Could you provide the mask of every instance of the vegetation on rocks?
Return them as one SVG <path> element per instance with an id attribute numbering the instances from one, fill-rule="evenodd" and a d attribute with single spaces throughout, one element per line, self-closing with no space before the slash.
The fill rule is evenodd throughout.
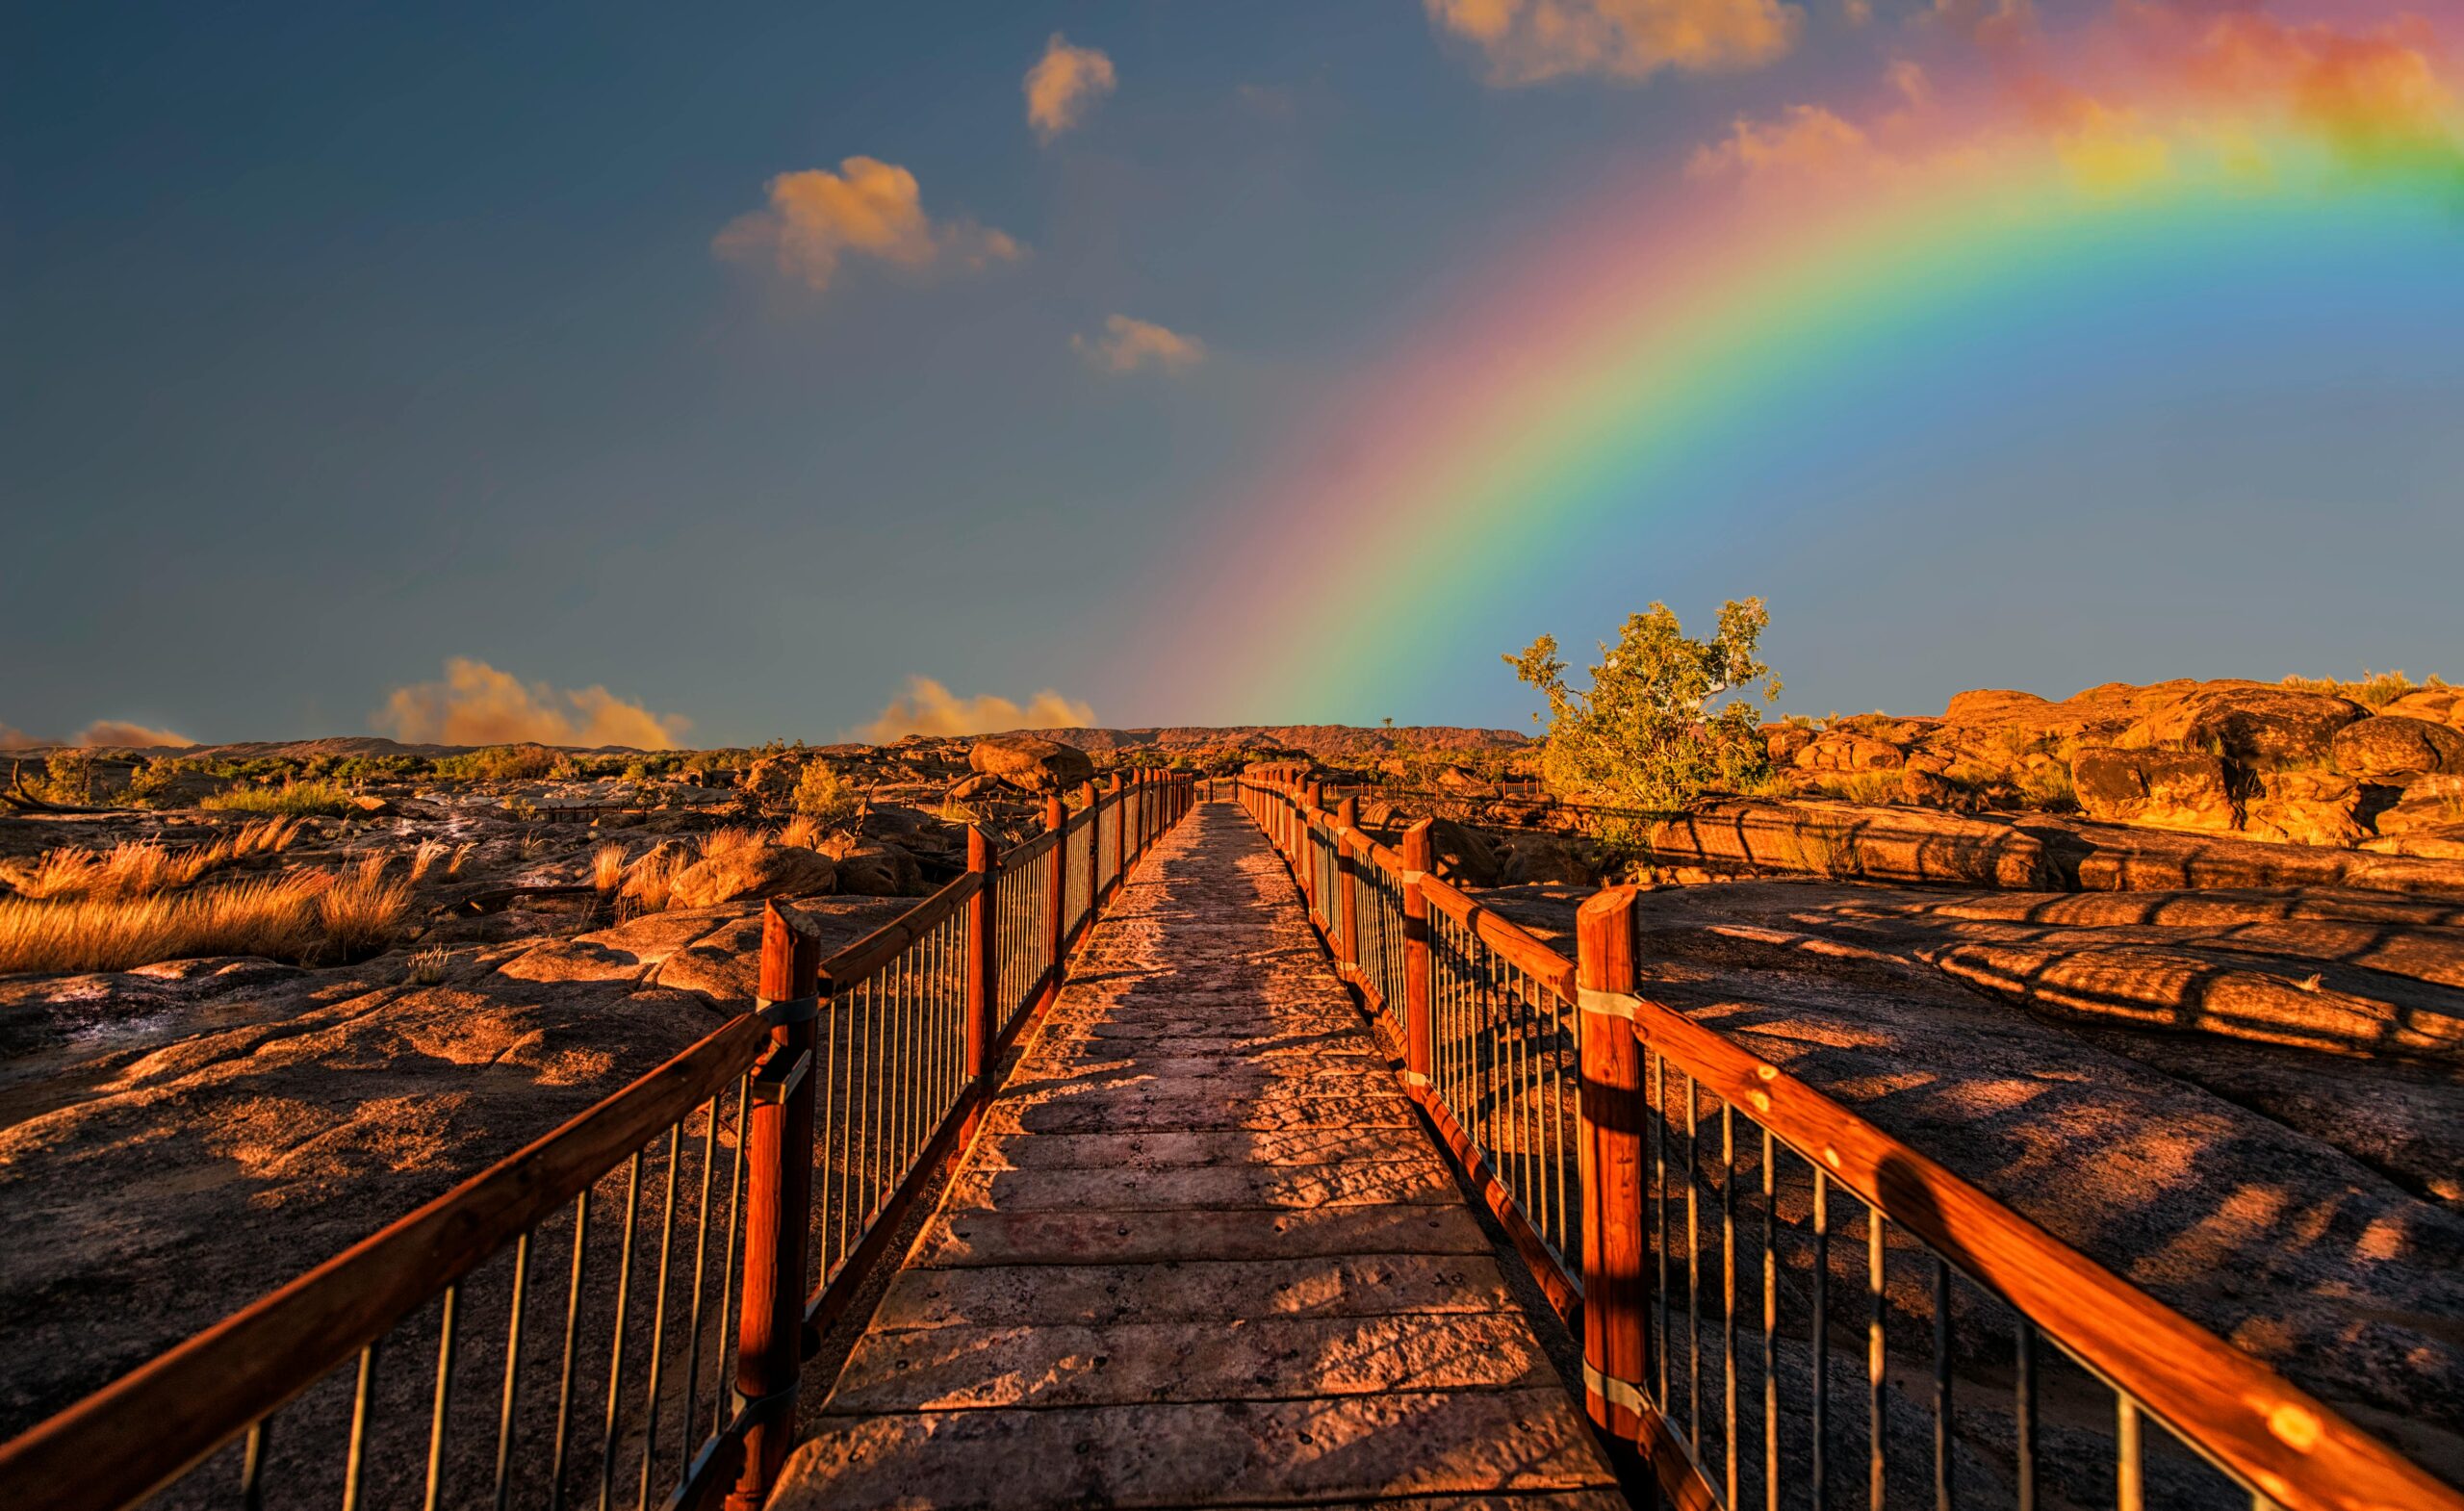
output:
<path id="1" fill-rule="evenodd" d="M 1758 727 L 1764 705 L 1750 690 L 1761 679 L 1764 699 L 1778 696 L 1782 683 L 1758 657 L 1758 641 L 1770 619 L 1761 599 L 1724 603 L 1715 634 L 1707 641 L 1685 636 L 1678 617 L 1661 602 L 1627 619 L 1616 646 L 1604 644 L 1587 691 L 1570 690 L 1554 636 L 1543 635 L 1520 654 L 1504 656 L 1521 680 L 1540 690 L 1549 704 L 1540 770 L 1552 790 L 1572 798 L 1617 807 L 1655 809 L 1678 808 L 1709 790 L 1742 790 L 1759 780 L 1769 759 Z M 1708 704 L 1725 695 L 1730 701 L 1714 712 Z"/>
<path id="2" fill-rule="evenodd" d="M 198 806 L 205 810 L 294 816 L 319 815 L 340 816 L 351 810 L 350 794 L 338 783 L 323 781 L 289 781 L 278 787 L 238 787 L 201 799 Z"/>

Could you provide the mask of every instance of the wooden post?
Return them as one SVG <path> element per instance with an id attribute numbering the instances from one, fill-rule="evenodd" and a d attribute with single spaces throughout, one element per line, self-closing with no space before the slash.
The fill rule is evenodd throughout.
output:
<path id="1" fill-rule="evenodd" d="M 1044 814 L 1045 828 L 1058 835 L 1046 858 L 1046 875 L 1050 903 L 1047 931 L 1047 972 L 1040 998 L 1040 1008 L 1050 1004 L 1060 991 L 1064 971 L 1064 955 L 1065 890 L 1066 807 L 1058 791 L 1047 796 Z"/>
<path id="2" fill-rule="evenodd" d="M 962 1139 L 970 1137 L 992 1091 L 999 1014 L 1003 1006 L 997 1002 L 998 953 L 993 936 L 998 914 L 997 896 L 999 874 L 995 846 L 979 827 L 968 826 L 968 869 L 979 878 L 978 889 L 968 901 L 968 952 L 965 970 L 966 1010 L 965 1072 L 975 1105 L 967 1116 L 967 1129 Z"/>
<path id="3" fill-rule="evenodd" d="M 1114 814 L 1112 857 L 1113 886 L 1116 893 L 1125 884 L 1127 863 L 1130 858 L 1127 842 L 1128 806 L 1122 795 L 1124 786 L 1121 775 L 1117 771 L 1111 776 L 1108 789 Z"/>
<path id="4" fill-rule="evenodd" d="M 1635 984 L 1633 931 L 1634 886 L 1604 888 L 1585 901 L 1578 911 L 1578 973 L 1581 1078 L 1578 1153 L 1581 1157 L 1584 1396 L 1589 1418 L 1612 1437 L 1629 1443 L 1643 1443 L 1653 1413 L 1645 1390 L 1649 1360 L 1647 1250 L 1644 1218 L 1643 1143 L 1650 1114 L 1643 1086 L 1643 1056 L 1630 1014 Z"/>
<path id="5" fill-rule="evenodd" d="M 1342 942 L 1337 959 L 1358 969 L 1362 960 L 1357 933 L 1358 919 L 1355 875 L 1359 860 L 1357 854 L 1366 838 L 1357 829 L 1358 798 L 1349 796 L 1338 804 L 1335 812 L 1339 896 L 1328 909 L 1330 917 L 1339 919 Z"/>
<path id="6" fill-rule="evenodd" d="M 771 1047 L 755 1081 L 757 1092 L 767 1089 L 747 1111 L 745 1250 L 736 1386 L 747 1399 L 765 1403 L 764 1415 L 746 1436 L 741 1474 L 728 1500 L 732 1511 L 759 1511 L 798 1437 L 796 1415 L 804 1323 L 806 1241 L 809 1225 L 815 1097 L 819 1076 L 812 1063 L 819 1028 L 819 944 L 793 928 L 774 901 L 765 909 L 757 990 L 767 1012 L 775 1013 Z"/>
<path id="7" fill-rule="evenodd" d="M 1401 854 L 1405 871 L 1403 896 L 1405 1063 L 1404 1078 L 1407 1088 L 1415 1096 L 1426 1097 L 1433 1064 L 1433 981 L 1428 901 L 1422 882 L 1433 869 L 1432 819 L 1423 818 L 1406 829 L 1401 837 Z"/>

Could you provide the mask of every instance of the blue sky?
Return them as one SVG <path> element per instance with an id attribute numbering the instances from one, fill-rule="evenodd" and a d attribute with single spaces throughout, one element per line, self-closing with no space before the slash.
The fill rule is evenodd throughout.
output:
<path id="1" fill-rule="evenodd" d="M 1316 717 L 1521 725 L 1529 704 L 1492 654 L 1548 629 L 1579 646 L 1653 597 L 1705 619 L 1723 596 L 1765 594 L 1789 707 L 1933 709 L 1964 685 L 2021 685 L 2056 696 L 2111 678 L 2464 669 L 2453 565 L 2464 543 L 2464 296 L 2435 273 L 2326 313 L 2296 373 L 2133 371 L 2098 393 L 2057 382 L 2063 426 L 2021 424 L 2028 385 L 1952 384 L 1964 401 L 1888 422 L 1934 438 L 1850 480 L 1778 457 L 1746 501 L 1706 498 L 1695 524 L 1473 604 L 1462 677 L 1419 679 L 1374 707 L 1211 707 L 1176 669 L 1140 662 L 1150 582 L 1215 531 L 1255 459 L 1536 234 L 1638 159 L 1679 162 L 1733 118 L 1860 86 L 1898 54 L 1941 44 L 1905 6 L 1854 25 L 1835 0 L 1810 0 L 1786 48 L 1747 67 L 1580 70 L 1521 86 L 1411 3 L 736 8 L 722 15 L 632 5 L 19 8 L 0 69 L 0 589 L 13 629 L 0 668 L 0 725 L 49 738 L 111 718 L 218 740 L 366 732 L 393 692 L 470 657 L 545 693 L 601 685 L 715 742 L 836 735 L 865 725 L 915 677 L 1020 702 L 1048 687 L 1115 725 Z M 842 258 L 824 288 L 713 245 L 774 178 L 865 157 L 907 170 L 937 237 L 1006 233 L 1017 257 Z M 1048 141 L 1029 125 L 1021 82 L 1056 34 L 1106 55 L 1117 82 Z M 1112 371 L 1099 353 L 1116 314 L 1195 339 L 1201 360 Z M 2185 326 L 2229 330 L 2234 302 L 2190 287 L 2176 312 Z M 2117 352 L 2081 351 L 2060 372 L 2113 371 Z"/>

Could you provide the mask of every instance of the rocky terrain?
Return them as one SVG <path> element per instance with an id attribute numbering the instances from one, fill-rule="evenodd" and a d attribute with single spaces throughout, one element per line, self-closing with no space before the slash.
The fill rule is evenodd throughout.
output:
<path id="1" fill-rule="evenodd" d="M 1441 870 L 1545 934 L 1566 931 L 1577 900 L 1604 878 L 1644 879 L 1650 989 L 1855 1105 L 2123 1273 L 2326 1395 L 2452 1478 L 2464 1478 L 2464 859 L 2453 858 L 2462 711 L 2447 688 L 2412 689 L 2373 709 L 2341 694 L 2250 682 L 2101 687 L 2057 703 L 2015 693 L 1962 694 L 1939 718 L 1861 717 L 1767 728 L 1776 781 L 1607 833 L 1598 816 L 1508 794 L 1528 751 L 1520 737 L 1484 730 L 1163 730 L 686 753 L 422 748 L 348 739 L 166 752 L 62 752 L 23 762 L 0 799 L 0 949 L 52 949 L 47 964 L 0 963 L 0 1202 L 15 1241 L 0 1248 L 0 1326 L 28 1343 L 0 1375 L 0 1433 L 24 1425 L 360 1237 L 692 1042 L 745 1003 L 761 899 L 787 895 L 853 940 L 962 868 L 967 823 L 1013 842 L 1037 831 L 1048 797 L 1145 765 L 1227 773 L 1255 760 L 1305 760 L 1364 794 L 1363 820 L 1385 832 L 1437 812 Z M 309 905 L 354 887 L 368 913 L 346 928 L 313 910 L 273 944 L 136 959 L 120 935 L 40 940 L 14 922 L 55 908 L 198 900 L 295 882 Z"/>
<path id="2" fill-rule="evenodd" d="M 0 1436 L 21 1428 L 228 1313 L 590 1105 L 743 1011 L 753 991 L 761 899 L 787 895 L 849 943 L 963 868 L 968 822 L 1012 840 L 1039 830 L 1047 797 L 1118 769 L 1054 741 L 911 740 L 895 747 L 680 754 L 416 750 L 371 740 L 44 762 L 20 775 L 0 823 L 0 1325 L 18 1345 L 0 1373 Z M 110 926 L 144 908 L 183 908 L 290 881 L 329 895 L 373 870 L 372 913 L 348 938 L 307 923 L 268 953 L 214 948 L 174 960 L 118 958 L 144 942 Z M 30 970 L 23 954 L 90 951 L 84 964 Z M 64 917 L 85 933 L 29 926 Z"/>

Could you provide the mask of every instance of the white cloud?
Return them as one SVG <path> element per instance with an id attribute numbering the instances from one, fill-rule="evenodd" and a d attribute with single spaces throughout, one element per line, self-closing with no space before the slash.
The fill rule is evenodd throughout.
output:
<path id="1" fill-rule="evenodd" d="M 1028 120 L 1041 140 L 1048 141 L 1080 123 L 1096 101 L 1114 90 L 1117 79 L 1111 59 L 1101 51 L 1068 44 L 1058 31 L 1050 37 L 1044 54 L 1029 70 L 1023 82 Z"/>
<path id="2" fill-rule="evenodd" d="M 1113 372 L 1127 373 L 1148 366 L 1167 371 L 1184 371 L 1205 358 L 1205 345 L 1195 337 L 1176 333 L 1159 324 L 1116 314 L 1108 318 L 1101 337 L 1072 336 L 1072 346 L 1091 361 Z"/>
<path id="3" fill-rule="evenodd" d="M 780 272 L 821 292 L 830 285 L 847 256 L 861 256 L 913 270 L 951 266 L 971 269 L 1023 256 L 1023 248 L 1009 234 L 962 220 L 935 222 L 924 213 L 916 177 L 905 167 L 856 155 L 843 160 L 837 172 L 815 168 L 781 174 L 767 184 L 768 208 L 743 216 L 721 231 L 712 244 L 719 255 L 733 259 L 770 259 Z"/>

